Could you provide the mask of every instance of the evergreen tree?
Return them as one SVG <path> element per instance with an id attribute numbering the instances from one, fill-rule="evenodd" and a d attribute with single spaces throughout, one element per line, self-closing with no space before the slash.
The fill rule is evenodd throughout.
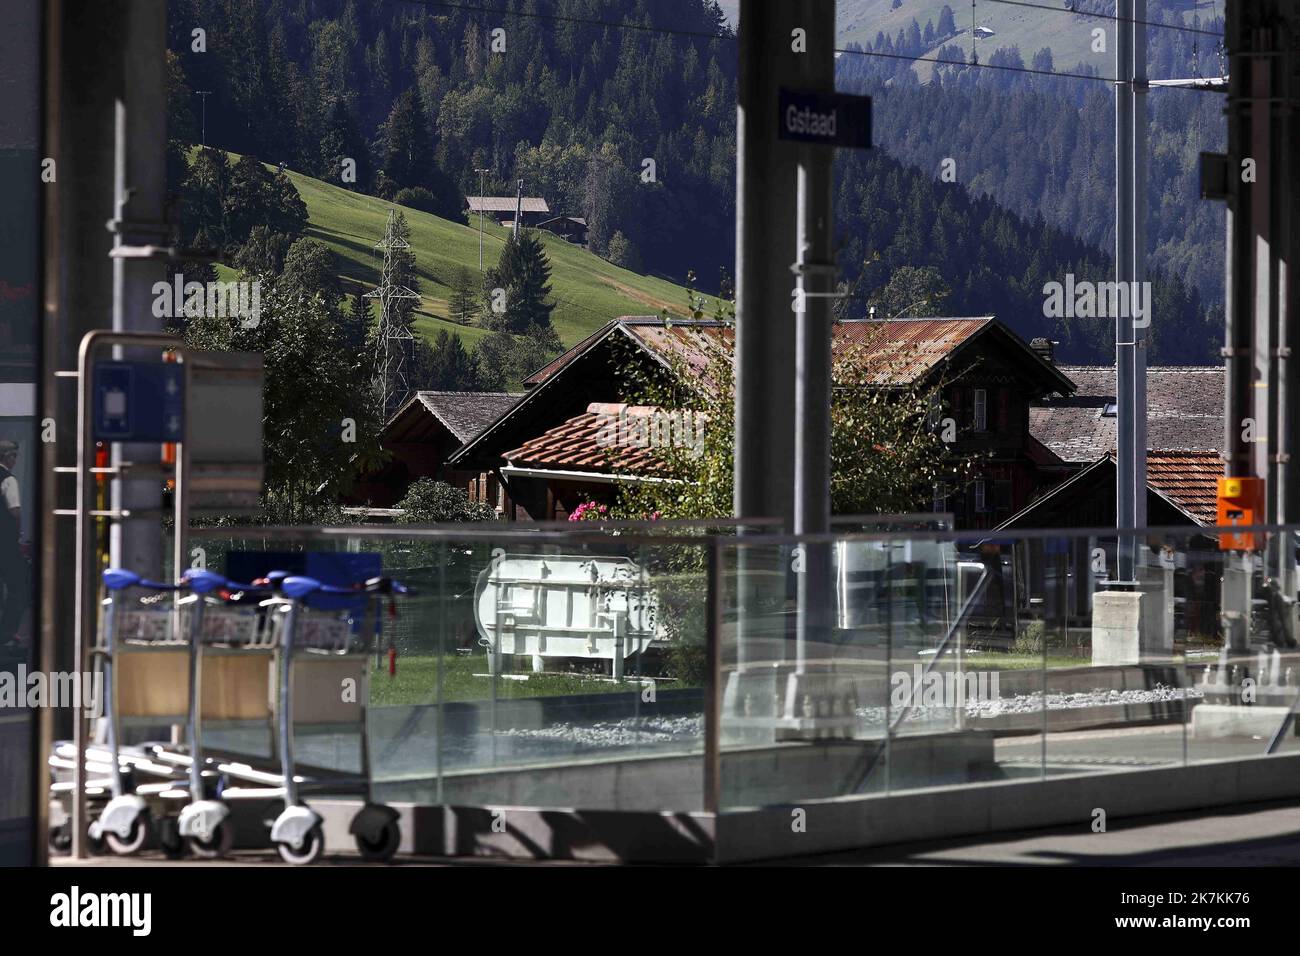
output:
<path id="1" fill-rule="evenodd" d="M 350 308 L 345 319 L 343 340 L 348 351 L 360 354 L 367 351 L 366 344 L 373 314 L 370 305 L 370 300 L 365 297 L 365 289 L 360 287 L 354 291 L 351 299 Z"/>
<path id="2" fill-rule="evenodd" d="M 466 350 L 459 337 L 444 329 L 439 332 L 432 345 L 423 339 L 417 340 L 408 379 L 413 388 L 420 389 L 458 391 L 476 391 L 482 388 L 477 357 Z"/>
<path id="3" fill-rule="evenodd" d="M 449 304 L 449 318 L 462 325 L 470 325 L 481 310 L 480 291 L 480 282 L 468 268 L 460 267 L 455 274 Z"/>
<path id="4" fill-rule="evenodd" d="M 541 242 L 533 232 L 525 230 L 507 239 L 496 268 L 488 271 L 486 286 L 488 293 L 488 327 L 521 335 L 535 329 L 540 336 L 552 331 L 550 317 L 556 303 L 547 300 L 552 291 L 549 283 L 551 268 Z M 493 289 L 504 290 L 504 312 L 498 313 L 492 310 Z"/>
<path id="5" fill-rule="evenodd" d="M 395 102 L 383 129 L 385 148 L 383 167 L 385 185 L 391 195 L 402 187 L 431 186 L 431 171 L 434 166 L 433 143 L 417 87 L 411 87 L 401 94 Z"/>
<path id="6" fill-rule="evenodd" d="M 956 26 L 954 13 L 950 6 L 946 5 L 941 10 L 936 30 L 937 34 L 940 38 L 946 38 L 956 33 Z"/>

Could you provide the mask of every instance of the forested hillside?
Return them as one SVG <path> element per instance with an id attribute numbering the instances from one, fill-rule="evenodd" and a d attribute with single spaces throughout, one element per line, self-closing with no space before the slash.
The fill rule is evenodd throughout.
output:
<path id="1" fill-rule="evenodd" d="M 196 90 L 209 90 L 206 142 L 314 176 L 322 181 L 463 221 L 464 195 L 478 192 L 483 168 L 487 192 L 513 194 L 516 177 L 559 212 L 587 218 L 592 251 L 622 266 L 681 282 L 693 270 L 703 291 L 726 289 L 734 251 L 735 40 L 713 0 L 494 0 L 493 8 L 396 0 L 172 0 L 171 31 L 178 72 L 172 135 L 195 140 Z M 837 222 L 842 277 L 854 295 L 844 307 L 865 311 L 902 267 L 927 267 L 948 313 L 998 314 L 1026 337 L 1045 334 L 1062 341 L 1062 357 L 1075 361 L 1110 361 L 1113 335 L 1099 319 L 1062 328 L 1043 316 L 1043 282 L 1111 276 L 1113 126 L 1108 83 L 1017 72 L 1026 65 L 1018 48 L 994 51 L 986 63 L 1011 69 L 971 69 L 959 44 L 943 39 L 962 30 L 949 8 L 914 28 L 876 38 L 886 50 L 917 52 L 934 43 L 951 64 L 932 69 L 925 84 L 906 58 L 877 57 L 867 46 L 848 47 L 838 60 L 838 85 L 876 97 L 876 151 L 840 155 Z M 1194 198 L 1196 153 L 1215 147 L 1220 96 L 1182 91 L 1152 91 L 1151 229 L 1157 313 L 1150 359 L 1165 362 L 1208 362 L 1218 342 L 1219 284 L 1213 249 L 1222 242 L 1222 210 Z M 1176 72 L 1189 53 L 1186 34 L 1153 30 L 1152 75 Z M 1033 69 L 1054 70 L 1050 49 L 1030 54 Z M 938 178 L 943 159 L 954 160 L 955 183 Z M 193 27 L 206 30 L 206 51 L 194 50 Z M 1173 16 L 1160 3 L 1152 3 L 1152 17 Z"/>
<path id="2" fill-rule="evenodd" d="M 487 169 L 485 192 L 514 195 L 516 178 L 524 178 L 526 193 L 544 197 L 555 213 L 586 217 L 593 251 L 642 264 L 644 271 L 681 279 L 690 268 L 712 283 L 734 246 L 735 44 L 711 0 L 509 0 L 501 8 L 542 13 L 544 17 L 502 15 L 467 6 L 386 0 L 170 0 L 170 41 L 189 91 L 207 90 L 207 144 L 289 167 L 319 179 L 392 199 L 405 189 L 408 201 L 447 218 L 461 218 L 465 194 L 480 192 L 478 169 Z M 192 29 L 205 30 L 205 51 L 195 52 Z M 356 161 L 356 183 L 343 177 L 348 158 Z M 629 23 L 627 30 L 585 21 Z"/>
<path id="3" fill-rule="evenodd" d="M 876 143 L 891 155 L 936 176 L 943 158 L 955 158 L 958 180 L 975 194 L 987 193 L 1001 205 L 1032 219 L 1036 215 L 1104 250 L 1114 248 L 1114 101 L 1111 83 L 1017 72 L 1028 69 L 1112 76 L 1114 48 L 1076 60 L 1063 59 L 1060 50 L 1101 27 L 1113 43 L 1113 21 L 984 3 L 977 20 L 1000 30 L 977 44 L 982 63 L 1007 69 L 973 69 L 911 62 L 910 57 L 937 58 L 964 64 L 969 60 L 969 32 L 946 4 L 932 19 L 931 4 L 905 0 L 890 11 L 889 23 L 910 11 L 921 15 L 892 35 L 884 29 L 866 43 L 849 42 L 837 65 L 837 83 L 843 91 L 873 94 Z M 1195 285 L 1207 300 L 1221 300 L 1223 281 L 1224 206 L 1199 199 L 1199 153 L 1225 148 L 1222 93 L 1157 88 L 1148 93 L 1149 217 L 1150 264 Z M 1217 36 L 1223 31 L 1222 3 L 1196 16 L 1184 0 L 1151 0 L 1148 11 L 1148 74 L 1153 78 L 1215 76 L 1221 67 Z M 1114 0 L 1091 0 L 1073 7 L 1113 16 Z M 1018 22 L 1031 16 L 1036 32 L 1001 31 L 1003 22 Z M 1026 36 L 1039 47 L 1007 46 L 1007 36 Z"/>

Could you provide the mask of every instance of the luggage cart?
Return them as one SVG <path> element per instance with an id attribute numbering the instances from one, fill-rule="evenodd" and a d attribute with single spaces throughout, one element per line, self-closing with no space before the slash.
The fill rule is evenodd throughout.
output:
<path id="1" fill-rule="evenodd" d="M 177 823 L 178 835 L 197 858 L 210 859 L 226 855 L 234 844 L 234 829 L 227 821 L 231 809 L 222 796 L 224 777 L 239 776 L 238 770 L 224 763 L 209 771 L 203 744 L 202 725 L 204 720 L 235 719 L 255 715 L 259 700 L 266 701 L 265 684 L 257 677 L 260 666 L 263 678 L 274 655 L 274 636 L 265 625 L 265 614 L 259 603 L 271 592 L 231 581 L 207 570 L 189 570 L 182 581 L 189 593 L 179 604 L 181 628 L 190 635 L 188 680 L 189 698 L 187 753 L 182 759 L 156 748 L 158 758 L 172 764 L 188 764 L 189 802 L 181 811 Z M 204 698 L 204 660 L 223 667 L 227 692 Z M 247 704 L 251 696 L 254 710 L 250 713 Z"/>
<path id="2" fill-rule="evenodd" d="M 396 853 L 401 839 L 397 811 L 372 800 L 368 733 L 367 682 L 371 643 L 381 632 L 386 603 L 389 613 L 395 613 L 394 595 L 410 593 L 408 588 L 388 578 L 374 578 L 350 588 L 331 586 L 309 577 L 292 576 L 281 579 L 278 595 L 263 603 L 270 610 L 268 622 L 278 636 L 277 703 L 278 744 L 285 808 L 271 825 L 270 837 L 284 861 L 294 864 L 312 863 L 324 852 L 323 818 L 302 800 L 305 793 L 328 794 L 361 793 L 365 802 L 348 827 L 364 860 L 387 861 Z M 352 719 L 360 735 L 360 774 L 314 771 L 308 776 L 298 776 L 294 753 L 295 723 L 336 722 L 341 716 Z M 323 679 L 299 700 L 294 699 L 296 681 L 319 670 Z M 344 672 L 355 682 L 355 702 L 340 704 L 337 688 Z"/>
<path id="3" fill-rule="evenodd" d="M 147 580 L 123 568 L 103 571 L 105 613 L 92 656 L 103 683 L 103 746 L 86 749 L 86 770 L 99 775 L 86 781 L 87 797 L 109 797 L 88 829 L 92 847 L 122 855 L 133 854 L 145 844 L 153 828 L 153 817 L 166 818 L 166 798 L 176 796 L 179 779 L 172 767 L 155 761 L 145 748 L 124 746 L 124 718 L 176 718 L 178 709 L 171 694 L 159 700 L 141 691 L 173 667 L 186 650 L 187 638 L 177 630 L 171 596 L 180 589 L 175 585 Z M 74 746 L 60 743 L 49 761 L 56 778 L 51 787 L 52 802 L 72 797 L 75 781 L 58 779 L 59 775 L 74 776 L 77 758 Z M 60 804 L 60 811 L 51 818 L 60 830 L 51 832 L 51 842 L 56 848 L 70 841 L 68 809 Z M 170 855 L 177 847 L 163 828 L 158 839 Z M 147 591 L 145 596 L 132 601 L 132 591 Z"/>

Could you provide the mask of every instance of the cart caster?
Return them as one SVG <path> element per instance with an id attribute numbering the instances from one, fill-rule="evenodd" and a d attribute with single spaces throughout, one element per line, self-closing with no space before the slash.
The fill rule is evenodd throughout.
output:
<path id="1" fill-rule="evenodd" d="M 180 835 L 178 821 L 173 817 L 167 817 L 160 821 L 158 827 L 158 843 L 165 856 L 169 859 L 181 859 L 186 855 L 187 849 L 186 841 Z"/>
<path id="2" fill-rule="evenodd" d="M 381 828 L 376 837 L 372 839 L 360 833 L 355 833 L 355 842 L 361 857 L 368 862 L 376 862 L 385 863 L 391 861 L 398 849 L 400 842 L 400 830 L 396 821 L 387 821 Z"/>
<path id="3" fill-rule="evenodd" d="M 149 828 L 147 817 L 141 816 L 133 820 L 129 833 L 125 838 L 120 836 L 115 831 L 105 831 L 103 837 L 109 850 L 116 855 L 125 856 L 134 854 L 143 846 L 148 836 Z"/>
<path id="4" fill-rule="evenodd" d="M 277 844 L 277 849 L 282 859 L 286 862 L 293 865 L 304 865 L 312 863 L 319 859 L 323 852 L 324 846 L 323 831 L 318 823 L 306 832 L 299 848 L 295 850 L 289 843 L 282 842 Z"/>
<path id="5" fill-rule="evenodd" d="M 185 839 L 191 852 L 200 859 L 216 859 L 227 855 L 233 846 L 234 838 L 233 828 L 225 823 L 217 825 L 209 838 L 191 837 Z"/>
<path id="6" fill-rule="evenodd" d="M 72 837 L 70 824 L 64 824 L 59 826 L 51 827 L 48 833 L 48 844 L 51 852 L 64 853 L 70 850 L 72 842 Z"/>

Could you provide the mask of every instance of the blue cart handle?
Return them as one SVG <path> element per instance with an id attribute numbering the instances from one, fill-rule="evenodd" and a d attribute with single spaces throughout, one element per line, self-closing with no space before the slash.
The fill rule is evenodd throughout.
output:
<path id="1" fill-rule="evenodd" d="M 409 594 L 411 589 L 389 578 L 378 577 L 370 579 L 353 587 L 342 587 L 325 584 L 316 579 L 304 576 L 292 576 L 282 579 L 281 588 L 285 594 L 294 599 L 300 599 L 313 594 L 320 594 L 346 596 L 357 596 L 363 594 Z"/>
<path id="2" fill-rule="evenodd" d="M 173 592 L 181 589 L 180 585 L 154 581 L 143 578 L 129 570 L 121 568 L 109 568 L 104 571 L 102 577 L 105 587 L 111 591 L 120 591 L 133 587 L 162 592 Z"/>

